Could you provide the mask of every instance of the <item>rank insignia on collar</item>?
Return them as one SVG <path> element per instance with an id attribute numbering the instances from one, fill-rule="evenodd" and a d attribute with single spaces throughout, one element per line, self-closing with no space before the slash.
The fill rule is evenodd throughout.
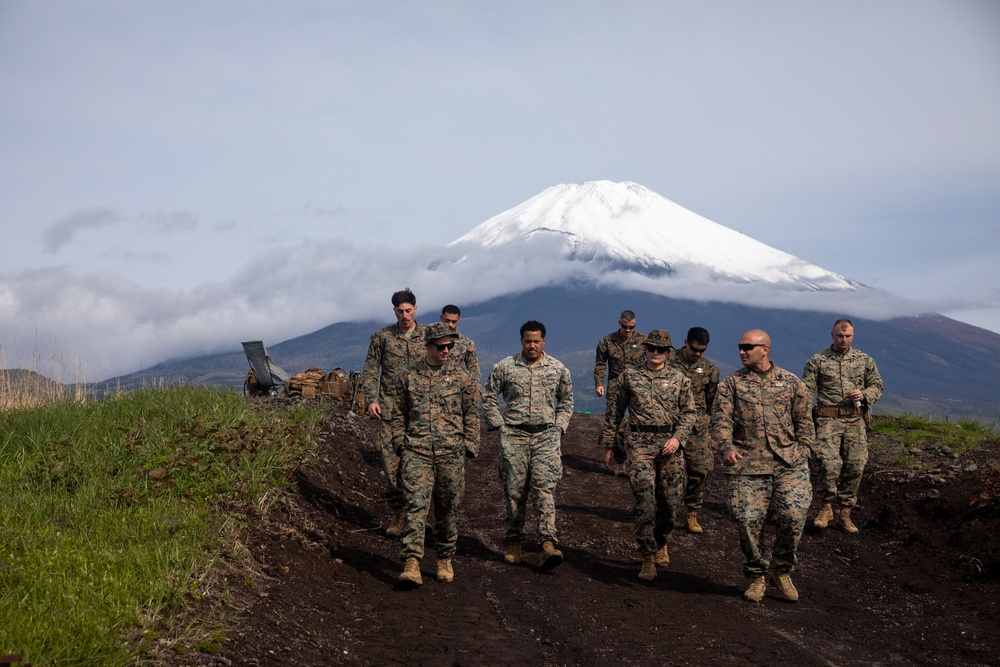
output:
<path id="1" fill-rule="evenodd" d="M 784 387 L 784 382 L 780 381 L 778 381 L 774 383 L 774 386 L 779 387 Z"/>
<path id="2" fill-rule="evenodd" d="M 698 374 L 704 373 L 704 370 L 700 367 L 698 367 L 694 369 L 695 374 L 696 373 L 700 373 Z"/>

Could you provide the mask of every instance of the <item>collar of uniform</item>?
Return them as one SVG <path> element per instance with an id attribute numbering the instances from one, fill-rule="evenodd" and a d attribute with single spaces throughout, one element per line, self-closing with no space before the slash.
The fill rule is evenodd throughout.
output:
<path id="1" fill-rule="evenodd" d="M 842 353 L 835 351 L 832 345 L 827 348 L 828 355 L 840 358 L 846 358 L 856 351 L 853 345 L 846 350 Z"/>
<path id="2" fill-rule="evenodd" d="M 533 367 L 528 364 L 523 355 L 523 352 L 518 352 L 514 357 L 516 363 L 526 367 Z M 543 351 L 541 358 L 533 365 L 537 367 L 541 365 L 548 365 L 548 356 Z"/>
<path id="3" fill-rule="evenodd" d="M 401 337 L 405 334 L 412 336 L 420 332 L 422 339 L 423 332 L 426 327 L 417 322 L 415 325 L 414 329 L 409 332 L 404 332 L 400 327 L 398 322 L 392 325 L 392 330 L 395 335 Z"/>

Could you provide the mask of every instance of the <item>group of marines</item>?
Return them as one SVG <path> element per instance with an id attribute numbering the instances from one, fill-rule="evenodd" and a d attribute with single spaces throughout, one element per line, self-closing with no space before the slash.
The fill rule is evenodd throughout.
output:
<path id="1" fill-rule="evenodd" d="M 605 423 L 599 439 L 605 467 L 628 479 L 634 496 L 634 535 L 642 562 L 638 577 L 649 582 L 669 561 L 667 541 L 683 501 L 686 531 L 695 535 L 704 532 L 698 520 L 707 478 L 718 456 L 728 480 L 728 507 L 739 528 L 747 601 L 761 601 L 769 581 L 786 601 L 799 599 L 790 576 L 813 495 L 808 462 L 816 464 L 820 509 L 812 524 L 821 529 L 833 523 L 847 534 L 858 531 L 851 518 L 867 456 L 866 418 L 884 388 L 873 358 L 852 347 L 854 325 L 846 318 L 834 322 L 831 346 L 808 359 L 801 379 L 770 361 L 771 340 L 763 330 L 750 330 L 742 336 L 737 347 L 743 367 L 720 382 L 718 369 L 704 356 L 711 336 L 703 327 L 691 327 L 681 349 L 674 349 L 667 330 L 637 331 L 635 313 L 622 311 L 618 330 L 602 338 L 597 347 L 594 376 L 596 395 L 606 398 Z M 480 399 L 488 430 L 500 432 L 499 468 L 506 499 L 506 563 L 521 563 L 527 501 L 530 495 L 536 517 L 541 570 L 550 571 L 564 561 L 556 529 L 555 489 L 563 474 L 560 444 L 574 410 L 570 371 L 545 351 L 546 327 L 534 319 L 520 326 L 521 351 L 497 362 L 480 390 L 480 372 L 475 344 L 456 330 L 462 312 L 454 305 L 444 307 L 440 322 L 427 326 L 416 323 L 416 297 L 406 288 L 391 297 L 397 322 L 372 334 L 362 379 L 369 417 L 379 420 L 377 443 L 387 481 L 386 499 L 393 515 L 385 534 L 401 538 L 404 566 L 396 585 L 406 590 L 423 584 L 420 570 L 427 514 L 433 501 L 437 581 L 452 582 L 457 536 L 457 509 L 464 490 L 464 462 L 479 452 Z M 769 560 L 763 545 L 764 525 L 770 514 L 776 535 Z"/>

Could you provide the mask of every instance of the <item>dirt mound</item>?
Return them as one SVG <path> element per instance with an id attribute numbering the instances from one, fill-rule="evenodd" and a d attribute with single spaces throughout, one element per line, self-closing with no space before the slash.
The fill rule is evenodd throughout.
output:
<path id="1" fill-rule="evenodd" d="M 321 462 L 295 473 L 296 488 L 285 495 L 268 518 L 254 522 L 250 546 L 267 577 L 237 593 L 246 609 L 221 652 L 206 663 L 245 665 L 401 664 L 640 665 L 762 665 L 782 663 L 809 665 L 999 664 L 1000 640 L 997 636 L 1000 548 L 996 513 L 976 505 L 988 464 L 983 453 L 961 460 L 943 451 L 925 451 L 921 474 L 895 468 L 874 455 L 862 485 L 858 536 L 848 536 L 836 530 L 810 531 L 803 538 L 795 581 L 802 599 L 794 604 L 779 600 L 771 588 L 762 604 L 746 603 L 736 528 L 726 514 L 723 476 L 717 469 L 709 479 L 701 536 L 675 532 L 669 540 L 671 563 L 652 583 L 640 583 L 631 529 L 631 495 L 627 481 L 602 469 L 596 444 L 602 416 L 575 415 L 563 443 L 566 474 L 558 490 L 558 523 L 566 562 L 550 574 L 534 567 L 537 545 L 526 545 L 525 565 L 503 564 L 503 500 L 497 466 L 498 438 L 484 429 L 480 456 L 468 464 L 454 583 L 436 583 L 431 536 L 422 566 L 424 586 L 404 593 L 392 587 L 401 567 L 398 543 L 383 536 L 389 513 L 382 499 L 383 482 L 374 443 L 374 422 L 338 414 L 323 437 Z"/>

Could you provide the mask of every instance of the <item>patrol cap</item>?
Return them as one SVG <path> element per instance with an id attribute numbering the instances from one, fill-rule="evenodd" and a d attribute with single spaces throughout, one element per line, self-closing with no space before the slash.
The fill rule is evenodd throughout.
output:
<path id="1" fill-rule="evenodd" d="M 668 331 L 656 329 L 649 332 L 643 342 L 643 346 L 672 347 L 671 337 Z"/>
<path id="2" fill-rule="evenodd" d="M 439 322 L 427 327 L 425 334 L 425 341 L 428 342 L 439 338 L 450 337 L 454 339 L 458 338 L 459 334 L 450 330 L 445 324 Z"/>

